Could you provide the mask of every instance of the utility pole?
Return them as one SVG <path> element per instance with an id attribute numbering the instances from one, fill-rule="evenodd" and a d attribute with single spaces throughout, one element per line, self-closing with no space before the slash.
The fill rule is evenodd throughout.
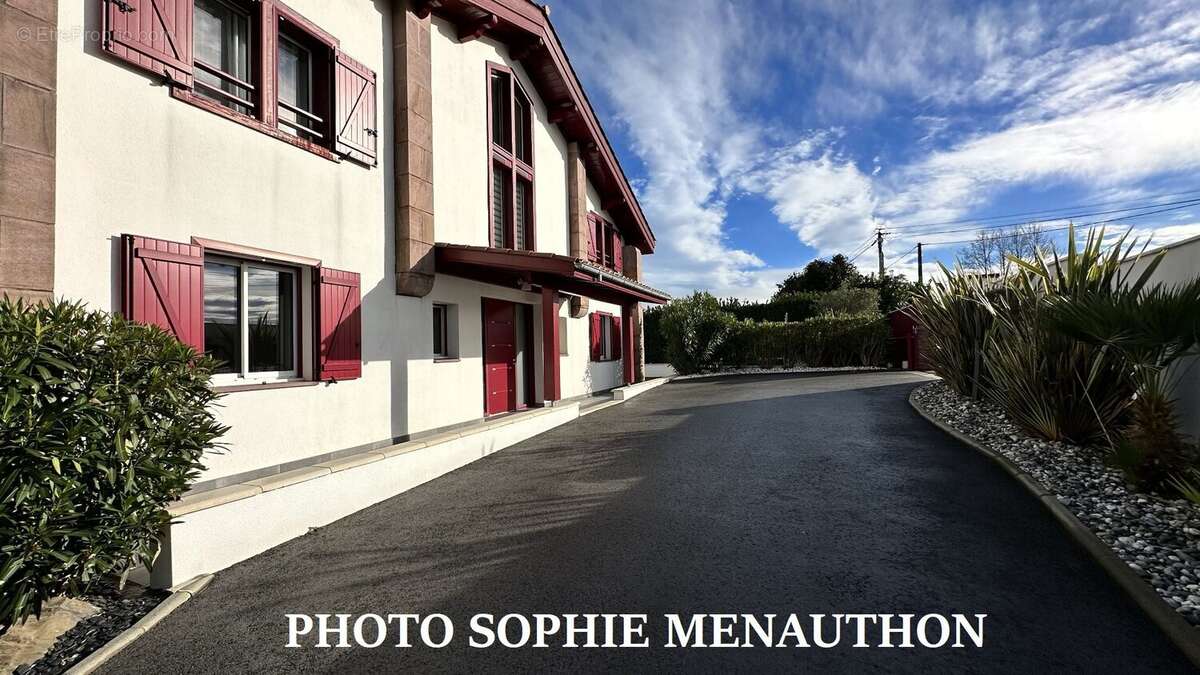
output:
<path id="1" fill-rule="evenodd" d="M 918 275 L 918 284 L 923 284 L 923 259 L 922 250 L 923 244 L 919 242 L 917 244 L 917 253 Z"/>
<path id="2" fill-rule="evenodd" d="M 879 278 L 881 284 L 884 277 L 885 269 L 885 264 L 883 248 L 883 237 L 884 233 L 882 229 L 877 229 L 877 241 Z"/>

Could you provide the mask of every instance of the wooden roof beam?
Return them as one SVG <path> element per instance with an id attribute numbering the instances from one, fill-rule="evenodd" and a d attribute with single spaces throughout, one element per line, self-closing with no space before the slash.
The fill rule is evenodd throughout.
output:
<path id="1" fill-rule="evenodd" d="M 413 9 L 415 15 L 420 19 L 428 18 L 433 11 L 441 6 L 441 0 L 414 0 Z"/>
<path id="2" fill-rule="evenodd" d="M 496 15 L 492 14 L 488 14 L 474 23 L 459 28 L 458 33 L 458 39 L 460 43 L 468 42 L 482 37 L 498 25 L 498 19 Z"/>
<path id="3" fill-rule="evenodd" d="M 567 101 L 553 105 L 549 111 L 548 119 L 551 124 L 559 124 L 565 121 L 579 112 L 577 105 L 572 101 Z"/>
<path id="4" fill-rule="evenodd" d="M 524 44 L 513 49 L 512 54 L 512 58 L 518 62 L 523 61 L 535 53 L 543 49 L 545 45 L 542 37 L 535 37 Z"/>

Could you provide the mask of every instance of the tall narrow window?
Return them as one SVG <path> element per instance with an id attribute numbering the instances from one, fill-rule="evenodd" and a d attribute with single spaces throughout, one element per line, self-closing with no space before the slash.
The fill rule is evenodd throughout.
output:
<path id="1" fill-rule="evenodd" d="M 533 141 L 533 113 L 531 101 L 508 68 L 495 64 L 489 64 L 489 124 L 492 176 L 490 191 L 491 230 L 489 235 L 492 247 L 531 250 L 535 248 Z"/>
<path id="2" fill-rule="evenodd" d="M 322 139 L 325 120 L 316 114 L 313 93 L 313 56 L 311 50 L 287 36 L 280 35 L 277 68 L 278 72 L 279 120 L 282 129 L 293 134 L 309 140 L 318 141 Z"/>
<path id="3" fill-rule="evenodd" d="M 447 307 L 442 304 L 433 304 L 433 353 L 436 358 L 445 358 L 449 355 L 448 344 Z"/>
<path id="4" fill-rule="evenodd" d="M 531 105 L 528 99 L 519 89 L 514 96 L 514 152 L 518 160 L 531 167 L 533 162 L 532 155 L 532 141 L 531 137 L 532 123 Z"/>
<path id="5" fill-rule="evenodd" d="M 251 17 L 239 5 L 223 0 L 196 0 L 194 5 L 193 40 L 196 93 L 243 114 L 253 114 L 255 107 L 255 87 L 251 81 Z"/>
<path id="6" fill-rule="evenodd" d="M 511 170 L 500 163 L 496 163 L 493 167 L 491 196 L 492 240 L 492 246 L 498 248 L 512 248 L 512 239 L 509 235 L 510 209 L 509 189 L 511 185 Z"/>
<path id="7" fill-rule="evenodd" d="M 515 240 L 514 247 L 520 249 L 530 249 L 528 234 L 531 229 L 531 216 L 532 184 L 524 178 L 518 178 L 516 182 L 514 215 L 515 221 Z"/>

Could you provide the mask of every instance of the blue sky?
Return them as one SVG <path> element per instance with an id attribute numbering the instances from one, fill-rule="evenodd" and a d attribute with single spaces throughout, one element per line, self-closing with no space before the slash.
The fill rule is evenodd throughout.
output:
<path id="1" fill-rule="evenodd" d="M 926 261 L 951 261 L 969 232 L 943 232 L 972 225 L 932 225 L 993 216 L 1095 203 L 1154 204 L 1200 196 L 1200 4 L 1193 2 L 1009 2 L 730 0 L 553 0 L 552 18 L 660 241 L 647 266 L 648 281 L 678 295 L 701 288 L 725 297 L 766 298 L 782 278 L 815 257 L 857 251 L 879 225 L 892 232 L 885 244 L 890 270 L 915 278 L 914 244 L 926 242 Z M 1131 220 L 1124 224 L 1157 244 L 1200 234 L 1200 205 Z M 870 251 L 857 261 L 866 272 L 876 267 Z"/>

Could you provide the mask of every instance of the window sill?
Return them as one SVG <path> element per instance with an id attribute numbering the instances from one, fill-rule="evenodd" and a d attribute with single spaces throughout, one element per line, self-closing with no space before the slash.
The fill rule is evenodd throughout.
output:
<path id="1" fill-rule="evenodd" d="M 286 381 L 255 383 L 212 386 L 212 390 L 217 393 L 230 393 L 246 391 L 252 391 L 316 386 L 319 382 L 312 380 L 284 380 Z"/>
<path id="2" fill-rule="evenodd" d="M 433 359 L 434 363 L 454 363 L 459 362 L 462 360 L 458 357 L 436 357 Z"/>
<path id="3" fill-rule="evenodd" d="M 177 99 L 259 132 L 336 163 L 341 163 L 341 158 L 325 147 L 316 144 L 293 136 L 265 123 L 257 118 L 234 111 L 220 104 L 198 95 L 187 89 L 177 87 L 173 87 L 170 94 Z"/>

